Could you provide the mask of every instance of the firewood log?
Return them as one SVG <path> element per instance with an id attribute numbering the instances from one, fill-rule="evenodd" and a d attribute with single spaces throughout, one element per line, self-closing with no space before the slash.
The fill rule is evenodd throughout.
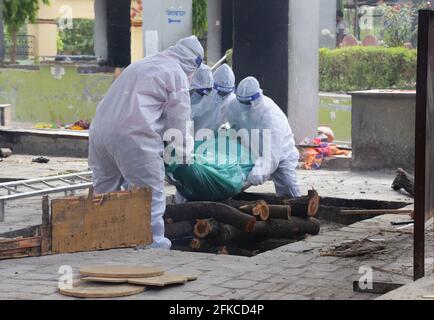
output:
<path id="1" fill-rule="evenodd" d="M 168 205 L 164 216 L 165 222 L 169 219 L 175 223 L 188 220 L 213 218 L 218 221 L 223 223 L 232 225 L 237 228 L 246 232 L 251 232 L 253 229 L 256 222 L 256 218 L 238 210 L 225 204 L 212 202 L 188 202 L 188 203 L 176 205 Z"/>
<path id="2" fill-rule="evenodd" d="M 291 207 L 291 216 L 306 217 L 315 217 L 319 211 L 320 198 L 316 190 L 310 190 L 307 196 L 302 197 L 298 198 L 290 199 L 286 197 L 280 197 L 272 194 L 254 193 L 242 193 L 235 198 L 236 200 L 245 201 L 255 201 L 264 200 L 267 204 L 272 205 L 286 205 Z"/>
<path id="3" fill-rule="evenodd" d="M 320 222 L 314 218 L 304 219 L 297 217 L 291 217 L 287 220 L 283 220 L 275 219 L 264 222 L 258 222 L 255 226 L 252 235 L 257 239 L 268 239 L 272 238 L 279 239 L 297 239 L 302 236 L 306 234 L 315 235 L 319 234 L 320 228 Z"/>
<path id="4" fill-rule="evenodd" d="M 260 221 L 266 221 L 269 219 L 269 215 L 270 213 L 268 204 L 264 201 L 263 200 L 251 202 L 247 201 L 243 201 L 231 199 L 229 199 L 222 202 L 243 212 L 254 216 Z"/>
<path id="5" fill-rule="evenodd" d="M 167 224 L 165 226 L 165 237 L 171 240 L 183 238 L 188 237 L 193 235 L 193 231 L 195 223 L 194 219 L 187 221 L 183 221 L 175 223 Z"/>
<path id="6" fill-rule="evenodd" d="M 202 239 L 214 246 L 221 245 L 229 245 L 234 244 L 238 245 L 251 243 L 255 241 L 260 241 L 271 238 L 276 239 L 298 239 L 306 234 L 317 235 L 320 230 L 320 222 L 315 218 L 304 219 L 296 217 L 291 217 L 286 219 L 275 219 L 263 222 L 257 222 L 252 232 L 248 233 L 242 231 L 230 225 L 223 224 L 211 219 L 206 219 L 198 221 L 194 228 L 197 239 Z"/>

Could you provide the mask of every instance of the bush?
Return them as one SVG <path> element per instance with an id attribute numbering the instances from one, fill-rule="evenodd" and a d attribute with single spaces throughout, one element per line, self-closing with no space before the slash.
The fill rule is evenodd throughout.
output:
<path id="1" fill-rule="evenodd" d="M 357 46 L 331 50 L 324 48 L 320 50 L 320 90 L 325 91 L 342 92 L 359 90 L 380 89 L 414 89 L 416 85 L 417 55 L 417 51 L 404 48 L 364 47 Z"/>

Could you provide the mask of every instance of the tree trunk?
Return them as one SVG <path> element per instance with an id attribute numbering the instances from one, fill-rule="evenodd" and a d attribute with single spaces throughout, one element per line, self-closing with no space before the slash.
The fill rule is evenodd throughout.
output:
<path id="1" fill-rule="evenodd" d="M 12 45 L 10 51 L 10 59 L 11 59 L 10 63 L 13 65 L 17 63 L 17 36 L 18 30 L 16 30 L 15 28 L 11 31 L 11 35 Z"/>
<path id="2" fill-rule="evenodd" d="M 249 215 L 227 205 L 221 203 L 209 202 L 188 202 L 188 203 L 176 205 L 167 205 L 164 217 L 165 221 L 177 222 L 198 219 L 206 219 L 213 218 L 218 221 L 227 224 L 232 225 L 237 228 L 246 232 L 251 232 L 253 229 L 256 222 L 255 217 Z"/>

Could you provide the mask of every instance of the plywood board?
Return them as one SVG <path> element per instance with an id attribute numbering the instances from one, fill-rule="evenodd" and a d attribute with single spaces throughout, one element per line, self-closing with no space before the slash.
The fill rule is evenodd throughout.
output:
<path id="1" fill-rule="evenodd" d="M 162 287 L 170 285 L 179 284 L 183 284 L 187 282 L 188 281 L 187 277 L 183 276 L 175 275 L 165 274 L 161 276 L 146 278 L 130 279 L 127 281 L 131 284 L 146 286 L 153 286 Z"/>
<path id="2" fill-rule="evenodd" d="M 114 278 L 92 277 L 87 277 L 81 278 L 82 281 L 93 282 L 106 283 L 119 284 L 123 283 L 127 283 L 145 286 L 154 286 L 161 287 L 174 284 L 182 284 L 188 281 L 192 281 L 197 280 L 197 277 L 192 276 L 188 276 L 169 274 L 165 274 L 160 276 L 143 278 L 129 278 L 131 279 L 123 278 Z"/>
<path id="3" fill-rule="evenodd" d="M 89 282 L 104 283 L 108 283 L 117 284 L 128 283 L 129 278 L 113 278 L 95 277 L 84 277 L 80 279 L 83 281 Z"/>
<path id="4" fill-rule="evenodd" d="M 85 282 L 76 283 L 72 289 L 59 288 L 59 293 L 66 296 L 81 298 L 110 298 L 123 297 L 138 294 L 144 292 L 146 288 L 144 287 L 126 284 L 116 285 L 104 284 Z"/>
<path id="5" fill-rule="evenodd" d="M 160 276 L 164 274 L 164 270 L 162 268 L 156 267 L 134 266 L 130 265 L 109 265 L 105 266 L 94 266 L 84 267 L 80 269 L 80 274 L 83 276 L 95 277 L 106 278 L 142 278 Z"/>
<path id="6" fill-rule="evenodd" d="M 52 213 L 51 219 L 52 225 L 52 253 L 68 253 L 99 250 L 152 244 L 151 215 L 152 192 L 150 188 L 143 188 L 125 192 L 113 193 L 92 197 L 71 197 L 52 201 L 51 205 Z"/>

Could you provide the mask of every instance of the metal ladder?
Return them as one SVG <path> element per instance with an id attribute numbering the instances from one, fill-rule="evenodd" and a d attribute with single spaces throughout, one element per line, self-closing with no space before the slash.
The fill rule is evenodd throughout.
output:
<path id="1" fill-rule="evenodd" d="M 64 192 L 67 196 L 67 192 L 71 192 L 82 189 L 89 189 L 92 185 L 92 172 L 83 172 L 81 173 L 69 174 L 65 175 L 55 176 L 36 179 L 24 180 L 14 182 L 2 183 L 0 185 L 0 222 L 5 222 L 5 201 L 14 200 Z"/>

